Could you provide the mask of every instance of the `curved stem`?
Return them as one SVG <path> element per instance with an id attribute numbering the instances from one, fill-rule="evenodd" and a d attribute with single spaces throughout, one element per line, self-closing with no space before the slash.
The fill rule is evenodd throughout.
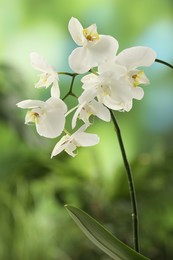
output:
<path id="1" fill-rule="evenodd" d="M 167 66 L 173 69 L 173 65 L 170 64 L 164 61 L 159 59 L 155 59 L 155 62 L 157 62 Z"/>
<path id="2" fill-rule="evenodd" d="M 118 140 L 120 147 L 121 152 L 123 160 L 127 175 L 129 188 L 131 200 L 132 208 L 132 215 L 133 229 L 134 247 L 137 252 L 140 252 L 139 243 L 139 233 L 138 214 L 137 205 L 135 188 L 132 174 L 129 163 L 127 158 L 126 153 L 123 142 L 120 129 L 114 114 L 112 110 L 110 110 L 112 120 L 116 131 Z"/>

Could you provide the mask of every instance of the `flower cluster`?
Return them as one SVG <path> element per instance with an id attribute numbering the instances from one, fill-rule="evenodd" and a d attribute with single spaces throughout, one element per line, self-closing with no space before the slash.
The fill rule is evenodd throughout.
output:
<path id="1" fill-rule="evenodd" d="M 58 72 L 51 66 L 37 53 L 31 53 L 30 57 L 32 66 L 41 73 L 39 80 L 35 85 L 36 88 L 46 88 L 51 87 L 49 99 L 45 101 L 37 100 L 25 100 L 17 103 L 17 106 L 23 109 L 29 109 L 24 120 L 26 124 L 35 123 L 38 134 L 48 138 L 55 138 L 59 136 L 64 132 L 65 134 L 58 142 L 53 149 L 51 157 L 55 156 L 64 150 L 70 155 L 74 157 L 76 148 L 82 146 L 91 146 L 99 143 L 99 138 L 96 134 L 86 133 L 86 129 L 91 125 L 90 116 L 93 115 L 107 122 L 111 120 L 110 110 L 123 111 L 131 111 L 133 99 L 142 99 L 144 95 L 144 91 L 140 86 L 149 84 L 149 80 L 144 73 L 144 71 L 138 68 L 152 65 L 156 58 L 156 53 L 150 48 L 141 46 L 133 47 L 124 50 L 117 54 L 118 48 L 118 42 L 114 37 L 107 35 L 98 35 L 96 23 L 84 29 L 81 24 L 77 19 L 72 17 L 69 22 L 68 28 L 71 35 L 78 47 L 73 50 L 69 57 L 69 64 L 74 73 L 70 75 L 85 74 L 81 80 L 83 92 L 78 98 L 78 105 L 69 111 L 64 101 L 60 97 L 60 92 Z M 72 120 L 72 130 L 76 127 L 77 120 L 79 119 L 84 123 L 81 127 L 71 135 L 65 129 L 65 123 L 67 115 L 75 110 Z"/>

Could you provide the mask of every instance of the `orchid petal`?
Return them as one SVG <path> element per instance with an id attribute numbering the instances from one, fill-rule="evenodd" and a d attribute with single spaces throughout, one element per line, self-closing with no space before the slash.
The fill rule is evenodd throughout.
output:
<path id="1" fill-rule="evenodd" d="M 75 141 L 77 142 L 78 146 L 84 146 L 82 147 L 92 146 L 98 144 L 100 139 L 99 138 L 96 134 L 87 133 L 81 132 L 82 133 L 78 133 L 75 137 Z"/>
<path id="2" fill-rule="evenodd" d="M 93 100 L 90 105 L 92 109 L 94 115 L 95 115 L 102 120 L 107 121 L 105 122 L 109 122 L 111 119 L 110 112 L 107 107 L 106 107 L 102 104 L 98 102 L 95 100 Z"/>
<path id="3" fill-rule="evenodd" d="M 138 47 L 134 47 L 128 48 L 119 53 L 116 59 L 116 62 L 121 65 L 123 65 L 127 67 L 127 69 L 132 69 L 136 68 L 140 66 L 150 66 L 155 61 L 156 57 L 156 52 L 150 48 L 141 46 L 136 46 Z"/>
<path id="4" fill-rule="evenodd" d="M 72 128 L 75 128 L 77 119 L 82 109 L 84 104 L 81 104 L 77 109 L 74 114 L 74 115 L 72 119 Z"/>
<path id="5" fill-rule="evenodd" d="M 39 118 L 38 123 L 36 123 L 36 128 L 39 135 L 49 138 L 54 138 L 60 135 L 62 132 L 64 128 L 65 122 L 65 117 L 63 112 L 59 109 L 53 109 L 55 110 L 46 111 L 46 113 Z"/>
<path id="6" fill-rule="evenodd" d="M 54 148 L 51 155 L 51 158 L 54 156 L 58 155 L 60 153 L 68 146 L 68 142 L 70 137 L 69 135 L 66 135 L 62 137 L 59 142 L 58 141 Z"/>
<path id="7" fill-rule="evenodd" d="M 133 98 L 138 99 L 136 100 L 141 100 L 143 98 L 144 94 L 144 90 L 140 87 L 134 87 L 132 92 Z"/>
<path id="8" fill-rule="evenodd" d="M 113 99 L 109 96 L 105 96 L 104 99 L 104 105 L 109 108 L 115 110 L 121 110 L 123 107 L 123 105 L 121 101 L 117 101 Z"/>
<path id="9" fill-rule="evenodd" d="M 79 48 L 74 49 L 70 55 L 69 58 L 69 65 L 74 72 L 81 74 L 89 71 L 91 67 L 93 67 L 97 65 L 97 64 L 95 61 L 93 64 L 93 60 L 90 60 L 89 50 L 87 48 L 81 47 L 77 47 Z"/>
<path id="10" fill-rule="evenodd" d="M 114 57 L 116 57 L 116 55 L 118 48 L 119 47 L 118 42 L 114 37 L 107 35 L 100 35 L 100 40 L 95 44 L 90 46 L 89 50 L 90 56 L 91 63 L 92 62 L 97 64 L 97 65 L 106 61 L 113 58 Z"/>
<path id="11" fill-rule="evenodd" d="M 46 72 L 50 71 L 51 66 L 50 68 L 50 66 L 42 56 L 36 52 L 32 52 L 31 54 L 30 52 L 30 59 L 32 67 L 37 70 L 42 72 Z"/>
<path id="12" fill-rule="evenodd" d="M 82 77 L 81 81 L 85 86 L 85 84 L 88 85 L 92 85 L 93 83 L 97 83 L 98 81 L 98 75 L 96 75 L 92 73 L 88 74 Z"/>
<path id="13" fill-rule="evenodd" d="M 73 153 L 73 151 L 77 148 L 75 144 L 73 143 L 68 143 L 68 145 L 65 149 L 65 153 L 66 151 L 70 156 L 74 157 L 78 154 Z"/>
<path id="14" fill-rule="evenodd" d="M 79 103 L 85 103 L 83 102 L 87 103 L 94 99 L 97 93 L 97 91 L 94 87 L 90 87 L 90 88 L 85 90 L 78 99 Z"/>
<path id="15" fill-rule="evenodd" d="M 122 77 L 126 75 L 127 71 L 127 70 L 124 66 L 117 64 L 116 64 L 114 60 L 108 60 L 108 61 L 98 66 L 98 70 L 99 74 L 103 75 L 100 77 L 103 78 L 101 77 L 105 78 L 106 77 L 107 79 L 107 83 L 111 78 L 111 80 L 114 79 L 118 80 Z"/>
<path id="16" fill-rule="evenodd" d="M 72 17 L 69 22 L 68 27 L 70 33 L 73 39 L 77 45 L 82 46 L 83 44 L 83 37 L 84 39 L 83 32 L 83 28 L 80 22 L 76 18 Z"/>
<path id="17" fill-rule="evenodd" d="M 131 110 L 132 106 L 132 98 L 130 101 L 124 104 L 122 111 L 130 112 L 129 111 Z"/>
<path id="18" fill-rule="evenodd" d="M 60 98 L 60 91 L 59 86 L 57 81 L 55 81 L 52 86 L 51 89 L 51 97 Z"/>
<path id="19" fill-rule="evenodd" d="M 81 126 L 76 132 L 71 135 L 71 139 L 73 139 L 80 133 L 85 131 L 89 126 L 89 124 L 85 124 Z"/>
<path id="20" fill-rule="evenodd" d="M 26 108 L 30 109 L 40 107 L 44 107 L 45 103 L 44 101 L 36 100 L 25 100 L 23 101 L 22 101 L 16 104 L 17 106 L 23 109 L 28 109 Z"/>
<path id="21" fill-rule="evenodd" d="M 65 114 L 67 111 L 67 107 L 65 103 L 61 99 L 53 97 L 50 97 L 46 102 L 46 103 L 49 107 L 49 109 L 53 110 L 54 108 L 54 110 L 58 109 L 62 111 L 61 112 Z"/>

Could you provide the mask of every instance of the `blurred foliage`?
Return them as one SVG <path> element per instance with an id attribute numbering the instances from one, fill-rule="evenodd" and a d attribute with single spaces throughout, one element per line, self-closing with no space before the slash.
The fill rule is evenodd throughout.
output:
<path id="1" fill-rule="evenodd" d="M 61 260 L 110 259 L 93 245 L 85 237 L 68 216 L 63 206 L 67 203 L 82 208 L 103 224 L 118 237 L 126 243 L 132 246 L 131 207 L 126 177 L 112 123 L 106 124 L 95 119 L 95 124 L 91 127 L 91 131 L 99 134 L 101 138 L 100 144 L 96 147 L 80 149 L 78 156 L 73 159 L 64 154 L 54 159 L 50 160 L 50 153 L 56 141 L 38 137 L 33 127 L 28 127 L 23 124 L 25 112 L 18 110 L 15 105 L 18 101 L 27 98 L 47 97 L 47 92 L 34 90 L 33 85 L 37 78 L 30 66 L 28 60 L 28 53 L 33 50 L 39 51 L 61 70 L 67 69 L 67 58 L 74 45 L 68 33 L 67 24 L 71 16 L 78 17 L 85 26 L 96 22 L 100 33 L 113 35 L 120 41 L 120 50 L 135 45 L 147 45 L 156 50 L 159 58 L 172 62 L 173 22 L 173 4 L 171 0 L 122 1 L 118 0 L 73 1 L 73 3 L 66 0 L 62 1 L 0 0 L 0 7 L 0 123 L 0 145 L 1 149 L 0 164 L 0 259 L 9 260 L 23 260 L 38 259 L 47 260 L 54 259 Z M 155 63 L 147 72 L 152 84 L 145 88 L 145 98 L 139 102 L 134 102 L 133 110 L 128 113 L 121 113 L 117 114 L 128 155 L 134 174 L 140 219 L 141 252 L 152 259 L 163 260 L 173 259 L 173 244 L 172 240 L 173 228 L 172 186 L 173 180 L 172 168 L 173 148 L 173 105 L 172 70 Z M 67 91 L 70 80 L 61 75 L 62 95 Z M 78 78 L 76 85 L 76 92 L 80 91 Z M 69 98 L 68 105 L 72 106 L 75 101 Z"/>

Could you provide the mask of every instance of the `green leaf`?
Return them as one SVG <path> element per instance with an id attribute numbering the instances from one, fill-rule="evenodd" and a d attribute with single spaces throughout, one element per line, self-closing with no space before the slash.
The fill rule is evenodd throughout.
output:
<path id="1" fill-rule="evenodd" d="M 112 258 L 118 260 L 149 260 L 148 258 L 138 253 L 131 248 L 126 245 L 114 236 L 100 224 L 94 219 L 82 210 L 72 206 L 66 205 L 65 206 L 69 214 L 79 227 L 90 240 L 103 251 Z"/>

